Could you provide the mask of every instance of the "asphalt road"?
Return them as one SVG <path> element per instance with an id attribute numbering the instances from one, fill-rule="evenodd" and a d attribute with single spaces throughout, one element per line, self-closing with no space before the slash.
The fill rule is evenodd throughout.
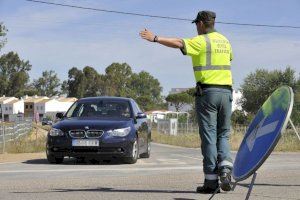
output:
<path id="1" fill-rule="evenodd" d="M 87 163 L 78 163 L 73 159 L 66 159 L 65 164 L 55 165 L 48 164 L 45 158 L 13 163 L 0 163 L 0 199 L 19 200 L 29 200 L 40 199 L 44 200 L 65 199 L 79 200 L 106 199 L 112 200 L 117 199 L 157 199 L 162 200 L 166 199 L 179 200 L 208 199 L 210 195 L 203 195 L 195 193 L 196 186 L 203 184 L 202 161 L 199 149 L 194 149 L 180 148 L 164 145 L 153 144 L 151 158 L 147 159 L 141 159 L 134 165 L 121 164 L 116 162 L 95 164 Z M 259 170 L 255 185 L 250 199 L 300 199 L 300 153 L 273 153 Z M 245 198 L 250 178 L 238 185 L 234 191 L 219 194 L 213 199 L 220 199 L 239 200 Z"/>

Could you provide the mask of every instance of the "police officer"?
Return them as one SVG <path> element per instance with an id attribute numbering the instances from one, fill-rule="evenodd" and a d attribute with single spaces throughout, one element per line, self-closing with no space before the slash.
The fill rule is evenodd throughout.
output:
<path id="1" fill-rule="evenodd" d="M 198 34 L 196 37 L 185 39 L 165 37 L 159 36 L 146 29 L 140 32 L 140 36 L 144 39 L 161 44 L 168 47 L 179 48 L 183 54 L 191 57 L 196 81 L 196 94 L 195 101 L 201 141 L 201 147 L 203 158 L 203 166 L 205 178 L 203 186 L 199 186 L 196 191 L 200 193 L 213 193 L 219 186 L 218 178 L 220 177 L 221 189 L 228 192 L 231 188 L 230 182 L 231 178 L 232 162 L 229 142 L 232 96 L 232 78 L 231 69 L 232 51 L 231 46 L 227 38 L 214 29 L 216 14 L 210 11 L 200 11 L 192 22 L 196 24 Z"/>

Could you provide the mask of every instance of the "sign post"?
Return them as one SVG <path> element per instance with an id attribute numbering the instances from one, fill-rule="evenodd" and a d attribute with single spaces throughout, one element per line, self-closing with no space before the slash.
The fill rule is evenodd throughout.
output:
<path id="1" fill-rule="evenodd" d="M 34 117 L 36 125 L 36 132 L 35 137 L 36 135 L 35 140 L 35 144 L 37 147 L 37 142 L 38 128 L 39 117 L 39 113 L 37 112 L 36 112 Z"/>
<path id="2" fill-rule="evenodd" d="M 5 109 L 2 108 L 3 104 L 0 104 L 1 118 L 1 120 L 2 124 L 1 122 L 2 130 L 2 153 L 5 153 L 5 137 L 4 122 L 4 115 L 3 110 Z"/>
<path id="3" fill-rule="evenodd" d="M 282 86 L 273 92 L 271 96 L 266 100 L 249 126 L 247 131 L 237 153 L 233 167 L 232 176 L 235 181 L 233 184 L 232 191 L 236 188 L 237 183 L 246 179 L 253 175 L 246 198 L 248 200 L 251 194 L 255 181 L 259 167 L 264 163 L 276 146 L 282 134 L 285 130 L 288 122 L 291 123 L 299 139 L 299 136 L 290 119 L 291 112 L 292 112 L 294 96 L 292 88 L 286 86 Z M 211 198 L 215 195 L 213 194 Z"/>

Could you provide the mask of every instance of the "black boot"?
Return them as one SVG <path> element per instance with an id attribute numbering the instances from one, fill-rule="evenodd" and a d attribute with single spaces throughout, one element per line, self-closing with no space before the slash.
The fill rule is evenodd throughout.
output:
<path id="1" fill-rule="evenodd" d="M 218 190 L 217 193 L 220 193 L 220 190 L 218 188 L 219 187 L 219 185 L 218 180 L 209 180 L 205 179 L 204 184 L 205 185 L 197 187 L 196 191 L 197 193 L 208 194 L 212 194 L 218 189 Z"/>
<path id="2" fill-rule="evenodd" d="M 229 172 L 221 172 L 220 175 L 221 189 L 224 191 L 230 191 L 232 189 L 231 180 L 231 173 Z"/>

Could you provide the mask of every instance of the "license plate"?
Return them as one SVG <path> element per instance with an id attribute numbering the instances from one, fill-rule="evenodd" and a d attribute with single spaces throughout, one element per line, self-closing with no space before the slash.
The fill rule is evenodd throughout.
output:
<path id="1" fill-rule="evenodd" d="M 99 146 L 99 140 L 85 139 L 73 139 L 72 142 L 72 146 Z"/>

